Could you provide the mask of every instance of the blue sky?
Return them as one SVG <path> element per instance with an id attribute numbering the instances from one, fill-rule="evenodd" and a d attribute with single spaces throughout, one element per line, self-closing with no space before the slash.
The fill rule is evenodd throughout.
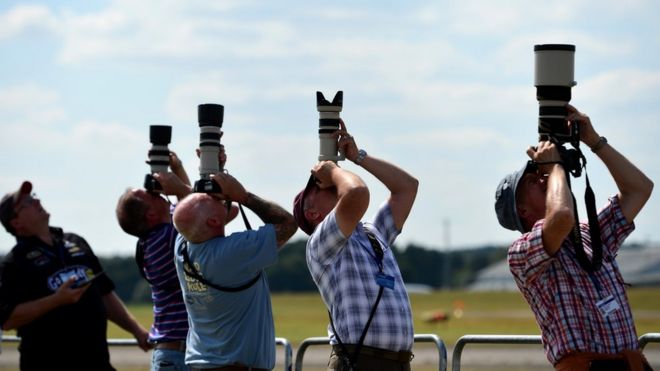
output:
<path id="1" fill-rule="evenodd" d="M 418 198 L 398 243 L 403 246 L 413 243 L 441 249 L 508 243 L 518 234 L 500 228 L 493 211 L 494 189 L 503 175 L 524 165 L 526 147 L 535 144 L 538 106 L 533 85 L 533 44 L 568 43 L 576 45 L 573 104 L 591 116 L 596 130 L 658 183 L 660 160 L 654 149 L 660 136 L 660 3 L 652 1 L 470 1 L 450 2 L 332 1 L 116 1 L 1 1 L 0 10 L 0 193 L 15 190 L 23 179 L 32 180 L 45 208 L 51 213 L 51 223 L 82 234 L 100 255 L 133 254 L 135 239 L 121 232 L 113 214 L 117 199 L 126 187 L 141 185 L 145 172 L 149 124 L 173 125 L 172 149 L 180 154 L 192 180 L 198 178 L 196 106 L 201 103 L 219 103 L 225 105 L 224 138 L 229 157 L 227 169 L 251 191 L 291 209 L 292 198 L 304 184 L 318 153 L 316 90 L 332 95 L 337 90 L 344 90 L 343 117 L 359 146 L 410 171 L 421 180 Z M 637 229 L 628 241 L 660 243 L 660 208 L 655 194 L 637 219 Z M 617 190 L 603 164 L 587 150 L 588 171 L 599 205 Z M 362 176 L 371 187 L 371 213 L 386 196 L 385 187 L 351 163 L 339 163 Z M 8 251 L 14 243 L 11 235 L 1 233 L 0 251 Z M 582 200 L 585 177 L 572 180 L 577 199 Z M 231 223 L 229 231 L 242 230 L 242 223 Z"/>

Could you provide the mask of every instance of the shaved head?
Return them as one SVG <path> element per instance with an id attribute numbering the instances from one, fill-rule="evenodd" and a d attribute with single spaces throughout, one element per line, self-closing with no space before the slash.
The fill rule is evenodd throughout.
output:
<path id="1" fill-rule="evenodd" d="M 224 222 L 226 218 L 226 210 L 223 203 L 207 194 L 203 193 L 193 193 L 182 200 L 175 209 L 173 217 L 174 224 L 178 232 L 187 240 L 194 243 L 200 243 L 218 236 L 224 236 Z"/>

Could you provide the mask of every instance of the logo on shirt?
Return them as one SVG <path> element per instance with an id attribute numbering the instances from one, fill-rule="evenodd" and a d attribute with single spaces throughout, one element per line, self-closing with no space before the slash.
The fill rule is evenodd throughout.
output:
<path id="1" fill-rule="evenodd" d="M 85 252 L 77 245 L 69 241 L 65 241 L 63 246 L 67 249 L 70 256 L 74 257 L 78 256 L 85 255 Z"/>
<path id="2" fill-rule="evenodd" d="M 185 284 L 186 282 L 186 287 L 188 292 L 196 292 L 196 293 L 208 291 L 208 287 L 204 284 L 196 279 L 192 277 L 187 274 L 184 274 Z M 201 269 L 198 263 L 193 263 L 196 271 L 201 275 L 200 269 Z M 186 267 L 187 270 L 191 270 L 188 265 Z"/>
<path id="3" fill-rule="evenodd" d="M 88 277 L 92 277 L 94 275 L 93 270 L 85 266 L 77 265 L 79 266 L 66 267 L 56 272 L 49 277 L 47 282 L 48 288 L 52 291 L 56 291 L 61 285 L 72 277 L 74 277 L 78 280 L 87 280 Z"/>

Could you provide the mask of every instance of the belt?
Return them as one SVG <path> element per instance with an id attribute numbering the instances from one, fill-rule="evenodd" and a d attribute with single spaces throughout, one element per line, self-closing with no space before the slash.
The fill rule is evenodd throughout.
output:
<path id="1" fill-rule="evenodd" d="M 191 371 L 271 371 L 267 369 L 238 365 L 231 365 L 229 366 L 225 366 L 210 368 L 202 368 L 190 367 Z"/>
<path id="2" fill-rule="evenodd" d="M 174 350 L 182 352 L 185 352 L 186 348 L 186 343 L 183 339 L 179 341 L 175 341 L 161 342 L 155 344 L 155 349 L 161 349 Z"/>
<path id="3" fill-rule="evenodd" d="M 414 358 L 414 354 L 409 351 L 391 351 L 383 349 L 366 346 L 362 346 L 360 350 L 359 356 L 365 356 L 382 359 L 393 361 L 400 363 L 408 363 Z M 333 347 L 333 351 L 338 354 L 344 354 L 343 349 L 341 345 L 335 344 Z M 355 351 L 356 345 L 350 344 L 344 344 L 344 346 L 348 352 L 352 354 Z"/>
<path id="4" fill-rule="evenodd" d="M 651 370 L 650 366 L 640 350 L 626 350 L 619 353 L 613 354 L 607 354 L 588 352 L 572 352 L 565 356 L 555 365 L 555 369 L 559 371 L 570 370 L 588 370 L 592 371 L 607 370 L 623 370 L 634 371 Z"/>

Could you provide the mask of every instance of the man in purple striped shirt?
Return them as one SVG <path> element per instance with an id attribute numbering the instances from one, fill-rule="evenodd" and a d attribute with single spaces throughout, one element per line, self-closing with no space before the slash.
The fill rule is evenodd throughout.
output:
<path id="1" fill-rule="evenodd" d="M 634 228 L 633 220 L 649 198 L 653 187 L 653 182 L 594 130 L 589 118 L 568 104 L 568 125 L 579 125 L 580 138 L 606 165 L 618 188 L 618 195 L 612 196 L 597 216 L 602 244 L 602 264 L 599 268 L 585 269 L 578 258 L 581 250 L 574 245 L 569 235 L 575 224 L 574 203 L 567 177 L 557 146 L 549 141 L 541 141 L 536 148 L 531 147 L 526 151 L 531 161 L 522 169 L 505 177 L 497 188 L 495 209 L 500 223 L 503 227 L 523 233 L 510 247 L 508 255 L 509 265 L 517 285 L 533 311 L 540 328 L 547 357 L 557 370 L 651 370 L 641 353 L 624 283 L 615 259 L 621 245 Z M 588 224 L 580 222 L 579 227 L 585 254 L 589 260 L 593 259 L 592 243 Z"/>
<path id="2" fill-rule="evenodd" d="M 189 370 L 184 362 L 185 350 L 185 341 L 188 330 L 188 318 L 174 263 L 174 244 L 177 233 L 172 223 L 170 202 L 158 193 L 149 192 L 144 189 L 128 189 L 119 199 L 116 211 L 118 222 L 125 232 L 139 238 L 136 248 L 136 261 L 141 274 L 149 282 L 152 294 L 154 318 L 149 334 L 149 340 L 154 346 L 151 370 Z M 162 187 L 162 194 L 175 196 L 180 200 L 191 193 L 190 181 L 181 163 L 176 154 L 170 153 L 170 172 L 152 174 Z"/>

